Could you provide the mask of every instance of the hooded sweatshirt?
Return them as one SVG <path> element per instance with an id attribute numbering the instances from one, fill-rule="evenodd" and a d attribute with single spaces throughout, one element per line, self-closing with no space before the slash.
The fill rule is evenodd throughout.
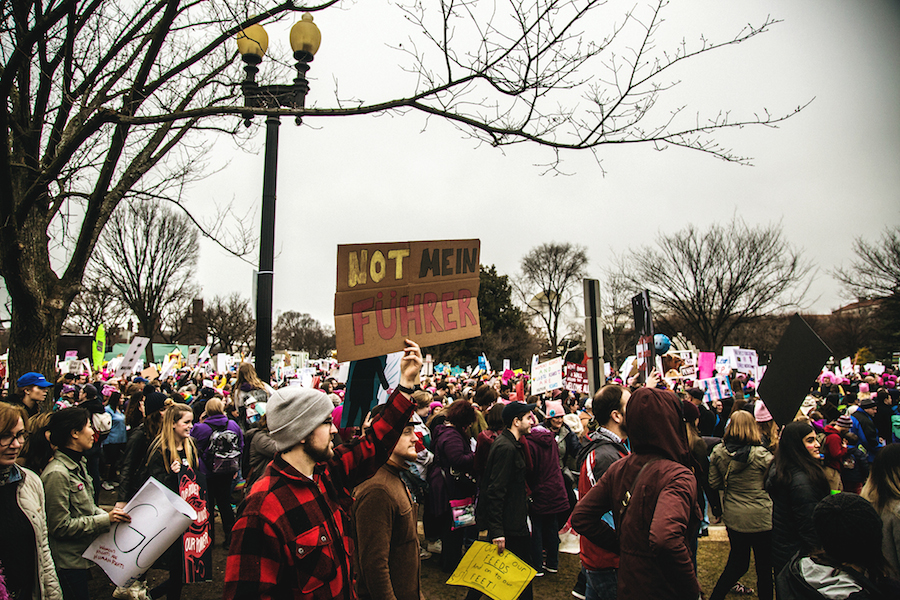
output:
<path id="1" fill-rule="evenodd" d="M 700 518 L 695 475 L 688 467 L 690 460 L 681 402 L 673 392 L 642 387 L 631 396 L 628 406 L 628 425 L 633 454 L 614 463 L 575 508 L 571 518 L 572 527 L 596 545 L 619 554 L 618 595 L 619 600 L 653 598 L 657 600 L 698 598 L 700 590 L 690 551 L 689 532 L 696 531 Z M 615 530 L 599 518 L 609 510 L 613 511 Z"/>
<path id="2" fill-rule="evenodd" d="M 556 439 L 552 431 L 542 426 L 535 426 L 526 437 L 528 441 L 527 448 L 532 457 L 533 469 L 529 474 L 527 479 L 531 492 L 532 502 L 529 513 L 540 515 L 549 515 L 568 511 L 569 507 L 565 484 L 559 462 L 559 453 Z"/>

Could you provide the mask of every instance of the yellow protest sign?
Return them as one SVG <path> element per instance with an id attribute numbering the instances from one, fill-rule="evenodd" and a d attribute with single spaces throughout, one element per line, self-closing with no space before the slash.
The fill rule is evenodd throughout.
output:
<path id="1" fill-rule="evenodd" d="M 536 575 L 536 571 L 525 561 L 508 550 L 504 551 L 502 555 L 498 555 L 496 546 L 491 543 L 476 541 L 469 549 L 446 584 L 466 586 L 481 592 L 495 600 L 515 600 Z"/>

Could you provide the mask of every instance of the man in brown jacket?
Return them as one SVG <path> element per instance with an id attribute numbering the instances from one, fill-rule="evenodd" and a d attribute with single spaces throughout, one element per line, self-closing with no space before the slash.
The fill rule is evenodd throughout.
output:
<path id="1" fill-rule="evenodd" d="M 408 463 L 417 459 L 416 440 L 413 422 L 408 422 L 390 457 L 374 476 L 357 487 L 352 511 L 357 535 L 356 555 L 359 577 L 358 587 L 359 597 L 389 600 L 420 600 L 420 567 L 416 515 L 409 491 L 400 477 L 400 472 L 408 468 Z"/>

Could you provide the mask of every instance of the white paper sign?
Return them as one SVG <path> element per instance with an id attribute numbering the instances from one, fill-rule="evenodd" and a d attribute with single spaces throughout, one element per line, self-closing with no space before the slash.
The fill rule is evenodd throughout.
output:
<path id="1" fill-rule="evenodd" d="M 872 363 L 868 363 L 864 365 L 865 370 L 876 375 L 882 375 L 885 371 L 885 366 L 879 361 Z"/>
<path id="2" fill-rule="evenodd" d="M 853 371 L 852 359 L 848 356 L 840 361 L 840 366 L 841 372 L 845 377 L 850 375 Z"/>
<path id="3" fill-rule="evenodd" d="M 730 358 L 725 356 L 717 356 L 715 367 L 716 371 L 721 374 L 725 374 L 729 373 L 732 367 Z"/>
<path id="4" fill-rule="evenodd" d="M 164 361 L 159 377 L 160 380 L 164 380 L 174 373 L 175 368 L 177 359 L 174 355 L 168 355 Z"/>
<path id="5" fill-rule="evenodd" d="M 216 359 L 216 370 L 218 374 L 222 374 L 227 373 L 228 367 L 228 355 L 224 353 L 218 353 Z"/>
<path id="6" fill-rule="evenodd" d="M 154 563 L 188 528 L 197 515 L 194 509 L 182 498 L 151 477 L 123 509 L 132 517 L 131 523 L 118 523 L 113 525 L 109 531 L 94 540 L 82 556 L 98 564 L 117 586 L 127 587 L 149 569 Z"/>
<path id="7" fill-rule="evenodd" d="M 116 370 L 116 377 L 121 377 L 126 376 L 134 372 L 134 368 L 149 342 L 149 338 L 135 336 L 132 340 L 119 366 Z"/>
<path id="8" fill-rule="evenodd" d="M 755 370 L 758 364 L 758 356 L 755 350 L 736 348 L 732 351 L 732 366 L 738 371 L 749 373 L 755 373 Z"/>
<path id="9" fill-rule="evenodd" d="M 539 364 L 532 371 L 532 381 L 531 394 L 538 394 L 563 388 L 563 378 L 562 374 L 563 358 L 559 357 Z"/>

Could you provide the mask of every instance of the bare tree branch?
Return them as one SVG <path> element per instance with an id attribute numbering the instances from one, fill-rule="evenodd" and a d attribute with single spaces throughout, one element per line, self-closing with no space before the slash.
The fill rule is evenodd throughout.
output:
<path id="1" fill-rule="evenodd" d="M 693 336 L 698 346 L 709 351 L 718 351 L 736 328 L 759 317 L 799 307 L 809 287 L 807 277 L 813 267 L 785 238 L 780 225 L 751 227 L 738 217 L 723 225 L 715 225 L 702 233 L 691 225 L 673 234 L 658 234 L 656 247 L 645 246 L 630 250 L 619 259 L 617 274 L 634 293 L 649 288 L 655 307 L 654 318 L 673 331 L 683 324 L 689 337 Z"/>

